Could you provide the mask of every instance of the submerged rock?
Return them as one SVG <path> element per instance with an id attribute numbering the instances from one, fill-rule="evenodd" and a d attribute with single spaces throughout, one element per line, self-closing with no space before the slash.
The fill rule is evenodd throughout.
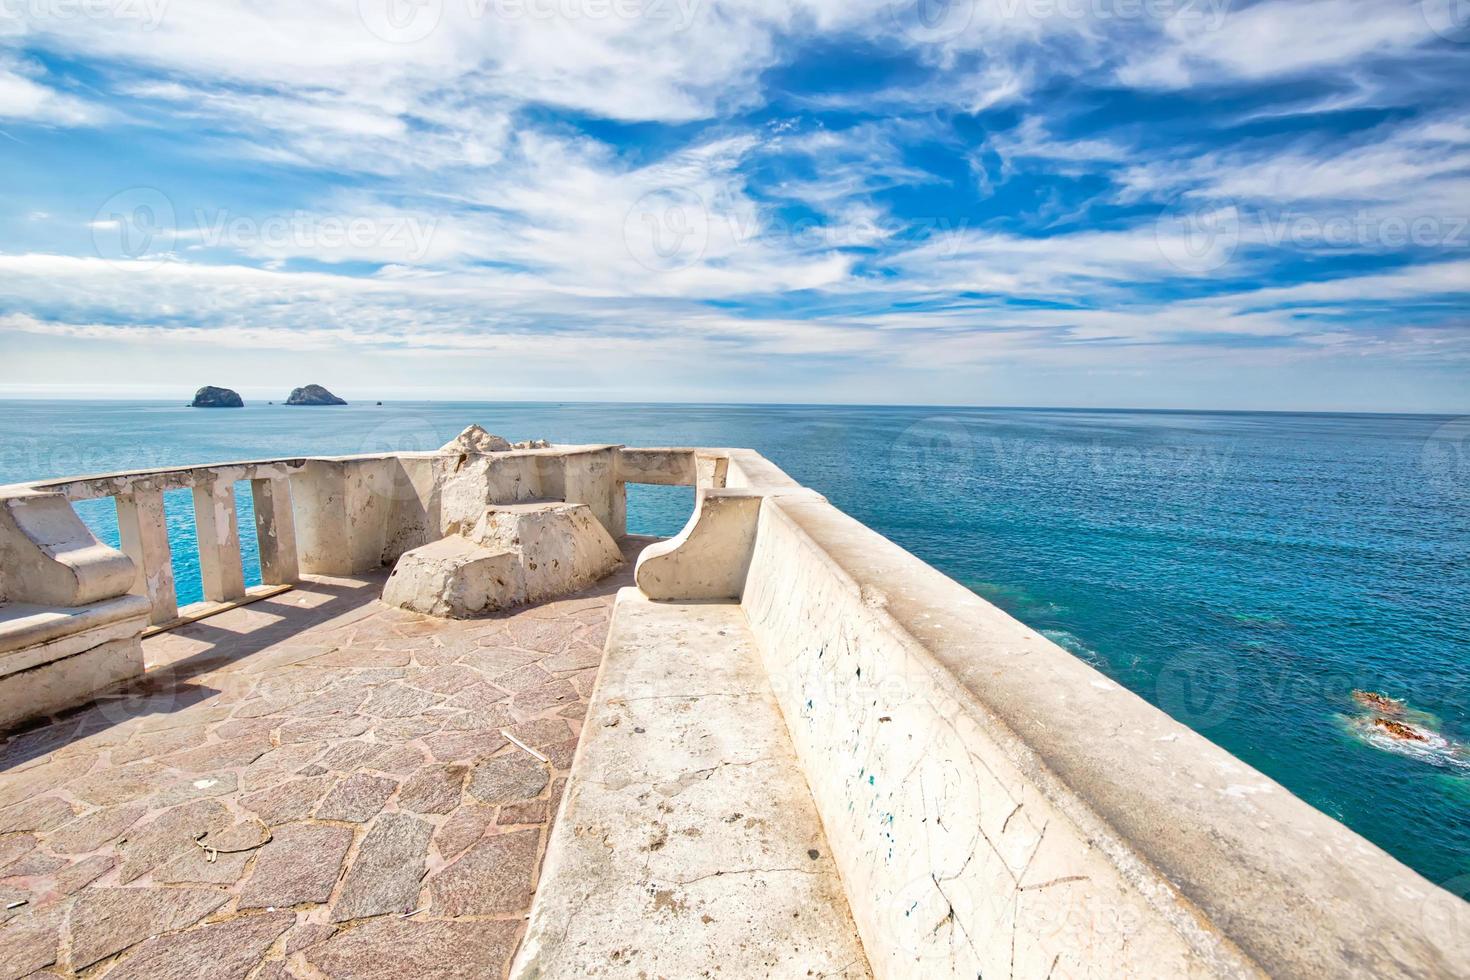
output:
<path id="1" fill-rule="evenodd" d="M 1405 701 L 1365 690 L 1353 690 L 1352 699 L 1367 711 L 1348 721 L 1351 727 L 1365 742 L 1379 749 L 1405 755 L 1436 766 L 1463 769 L 1470 768 L 1470 748 L 1447 737 L 1438 731 L 1438 720 L 1425 712 L 1409 709 Z"/>
<path id="2" fill-rule="evenodd" d="M 308 406 L 329 405 L 347 405 L 346 401 L 336 396 L 322 386 L 314 384 L 311 384 L 294 389 L 284 404 L 289 405 L 304 405 Z"/>
<path id="3" fill-rule="evenodd" d="M 1405 705 L 1402 700 L 1395 699 L 1374 692 L 1362 690 L 1354 690 L 1351 697 L 1361 705 L 1385 715 L 1403 715 Z"/>
<path id="4" fill-rule="evenodd" d="M 510 443 L 502 437 L 492 434 L 477 424 L 472 424 L 466 428 L 453 440 L 441 447 L 440 453 L 482 454 L 509 451 L 512 447 Z"/>
<path id="5" fill-rule="evenodd" d="M 1390 719 L 1380 717 L 1373 719 L 1373 725 L 1395 739 L 1420 742 L 1430 742 L 1429 736 L 1410 725 Z"/>
<path id="6" fill-rule="evenodd" d="M 230 389 L 211 386 L 205 386 L 198 389 L 191 403 L 191 407 L 202 408 L 236 408 L 243 407 L 243 400 L 238 393 Z"/>

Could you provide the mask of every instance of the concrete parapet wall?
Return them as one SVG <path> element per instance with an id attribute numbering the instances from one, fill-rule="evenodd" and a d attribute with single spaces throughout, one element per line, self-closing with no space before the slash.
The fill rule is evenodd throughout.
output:
<path id="1" fill-rule="evenodd" d="M 183 486 L 194 490 L 206 586 L 229 599 L 240 554 L 231 496 L 235 480 L 253 480 L 264 562 L 284 582 L 300 571 L 341 574 L 366 571 L 481 519 L 487 506 L 551 498 L 585 505 L 611 535 L 623 533 L 626 482 L 698 486 L 698 511 L 679 539 L 647 549 L 636 578 L 645 595 L 664 602 L 740 601 L 820 817 L 872 970 L 877 977 L 1074 976 L 1470 977 L 1470 934 L 1445 928 L 1444 908 L 1470 908 L 1261 774 L 831 505 L 751 450 L 581 446 L 486 454 L 426 453 L 270 461 L 100 476 L 0 488 L 0 726 L 33 709 L 78 701 L 142 668 L 136 638 L 172 587 L 160 493 Z M 69 500 L 117 496 L 126 555 L 97 543 L 71 510 Z M 705 643 L 696 656 L 718 658 L 721 649 Z"/>
<path id="2" fill-rule="evenodd" d="M 616 446 L 590 446 L 484 454 L 416 454 L 307 460 L 291 474 L 291 486 L 302 572 L 332 575 L 361 573 L 391 563 L 407 551 L 475 526 L 489 506 L 550 499 L 585 504 L 613 537 L 625 534 L 625 498 L 614 476 Z"/>
<path id="3" fill-rule="evenodd" d="M 838 862 L 869 960 L 877 976 L 1319 976 L 1470 977 L 1470 935 L 1433 933 L 1423 910 L 1453 898 L 1346 828 L 895 545 L 814 496 L 787 493 L 765 499 L 742 600 Z M 760 469 L 731 460 L 732 482 Z"/>

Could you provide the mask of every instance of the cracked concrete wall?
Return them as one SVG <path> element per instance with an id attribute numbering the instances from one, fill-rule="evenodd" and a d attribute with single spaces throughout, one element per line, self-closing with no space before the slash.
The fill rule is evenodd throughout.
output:
<path id="1" fill-rule="evenodd" d="M 960 685 L 918 647 L 889 631 L 850 580 L 789 521 L 774 501 L 766 501 L 744 604 L 833 848 L 870 962 L 879 977 L 1068 976 L 1206 976 L 1213 972 L 1088 842 L 1085 832 L 1058 810 L 1000 750 Z"/>
<path id="2" fill-rule="evenodd" d="M 882 977 L 1069 976 L 1470 976 L 1470 936 L 1433 931 L 1422 910 L 1453 898 L 1346 828 L 922 562 L 813 495 L 786 494 L 765 499 L 742 602 L 818 807 L 875 975 Z M 731 462 L 732 483 L 758 470 Z"/>

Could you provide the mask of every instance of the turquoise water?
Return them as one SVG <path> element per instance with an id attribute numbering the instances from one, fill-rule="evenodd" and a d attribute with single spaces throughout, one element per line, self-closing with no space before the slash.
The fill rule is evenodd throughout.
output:
<path id="1" fill-rule="evenodd" d="M 190 410 L 173 403 L 0 402 L 0 482 L 110 470 L 298 454 L 337 454 L 437 447 L 473 421 L 507 437 L 652 445 L 702 444 L 752 446 L 845 510 L 951 575 L 1440 883 L 1470 872 L 1470 770 L 1456 749 L 1470 734 L 1470 421 L 1436 417 L 766 406 L 410 403 L 325 409 L 254 405 L 242 410 Z M 1363 715 L 1349 695 L 1358 687 L 1405 699 L 1414 719 L 1447 740 L 1409 756 L 1371 743 L 1353 723 Z M 684 488 L 630 488 L 630 528 L 665 535 L 681 527 L 693 500 Z M 167 500 L 182 600 L 199 597 L 188 493 Z M 87 505 L 85 517 L 105 540 L 117 541 L 111 504 Z M 239 495 L 247 529 L 249 496 Z"/>

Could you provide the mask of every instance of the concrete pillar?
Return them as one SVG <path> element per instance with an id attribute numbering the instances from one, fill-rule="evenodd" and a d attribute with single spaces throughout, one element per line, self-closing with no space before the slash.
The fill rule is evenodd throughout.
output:
<path id="1" fill-rule="evenodd" d="M 245 592 L 236 514 L 236 505 L 233 482 L 220 480 L 208 485 L 194 487 L 193 491 L 201 575 L 205 599 L 212 601 L 230 601 L 244 598 Z"/>
<path id="2" fill-rule="evenodd" d="M 614 480 L 612 487 L 610 523 L 607 529 L 614 539 L 620 539 L 627 534 L 627 484 L 620 480 Z"/>
<path id="3" fill-rule="evenodd" d="M 290 584 L 299 580 L 297 547 L 289 481 L 284 477 L 251 480 L 252 494 L 263 584 L 270 585 Z"/>
<path id="4" fill-rule="evenodd" d="M 387 529 L 402 468 L 392 459 L 313 460 L 290 477 L 292 503 L 296 520 L 300 569 L 309 574 L 336 575 L 360 574 L 383 566 L 387 541 Z"/>
<path id="5" fill-rule="evenodd" d="M 155 625 L 176 619 L 178 608 L 162 491 L 147 489 L 117 496 L 115 500 L 122 550 L 139 569 L 130 592 L 145 597 L 151 602 L 150 622 Z"/>
<path id="6" fill-rule="evenodd" d="M 719 456 L 700 454 L 695 455 L 696 484 L 697 488 L 716 489 L 724 488 L 726 484 L 729 459 L 725 456 Z"/>
<path id="7" fill-rule="evenodd" d="M 585 503 L 612 537 L 617 538 L 626 533 L 626 496 L 616 493 L 615 484 L 621 484 L 615 474 L 617 448 L 609 448 L 564 456 L 562 496 L 568 503 Z"/>

